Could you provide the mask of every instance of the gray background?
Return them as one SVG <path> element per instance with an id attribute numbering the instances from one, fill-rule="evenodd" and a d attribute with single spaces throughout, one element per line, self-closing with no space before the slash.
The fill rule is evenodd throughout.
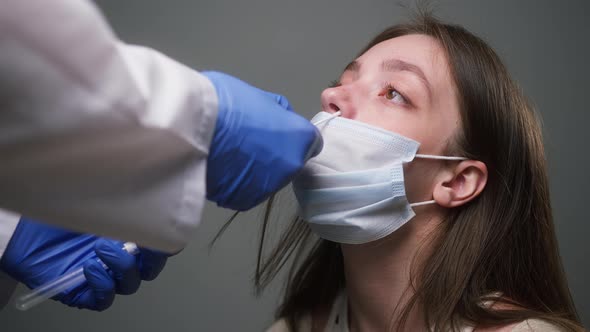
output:
<path id="1" fill-rule="evenodd" d="M 382 29 L 403 19 L 407 14 L 396 1 L 354 1 L 334 0 L 298 1 L 273 0 L 261 1 L 188 1 L 109 0 L 97 2 L 116 31 L 126 42 L 151 46 L 192 67 L 199 69 L 218 69 L 232 74 L 263 88 L 286 95 L 300 114 L 310 117 L 319 110 L 319 94 L 369 39 Z M 437 14 L 443 19 L 463 25 L 489 42 L 503 58 L 516 78 L 538 107 L 543 117 L 555 219 L 562 255 L 577 308 L 586 326 L 590 326 L 590 262 L 587 238 L 590 233 L 590 225 L 587 210 L 590 194 L 588 109 L 590 65 L 590 46 L 589 1 L 485 0 L 437 1 Z M 107 312 L 97 313 L 68 308 L 56 303 L 46 303 L 24 314 L 9 307 L 0 313 L 1 331 L 121 331 L 127 329 L 135 331 L 260 331 L 270 324 L 282 285 L 280 280 L 258 300 L 252 295 L 251 278 L 253 274 L 260 213 L 255 211 L 242 215 L 210 253 L 206 247 L 216 231 L 231 213 L 208 205 L 203 218 L 203 224 L 185 251 L 169 260 L 167 268 L 156 281 L 143 284 L 137 295 L 117 298 L 115 303 Z"/>

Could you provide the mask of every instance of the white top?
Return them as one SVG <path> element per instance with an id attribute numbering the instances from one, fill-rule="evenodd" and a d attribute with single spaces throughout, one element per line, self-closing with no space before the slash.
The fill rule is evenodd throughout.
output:
<path id="1" fill-rule="evenodd" d="M 324 331 L 339 332 L 349 332 L 348 321 L 348 300 L 346 292 L 341 292 L 337 297 L 334 302 L 331 309 L 330 314 L 325 327 Z"/>
<path id="2" fill-rule="evenodd" d="M 346 292 L 342 292 L 334 301 L 325 327 L 323 332 L 349 332 L 348 319 L 348 301 Z M 558 332 L 562 330 L 555 326 L 541 320 L 531 319 L 517 324 L 509 331 L 514 332 Z M 280 319 L 271 326 L 266 332 L 296 332 L 290 330 L 285 319 Z M 312 328 L 312 320 L 310 315 L 306 315 L 300 322 L 300 326 L 298 332 L 311 332 Z M 461 328 L 460 332 L 470 332 L 474 331 L 473 327 L 466 326 Z"/>
<path id="3" fill-rule="evenodd" d="M 0 258 L 12 234 L 20 214 L 70 229 L 122 239 L 167 252 L 175 252 L 183 248 L 200 221 L 206 193 L 206 160 L 217 117 L 217 96 L 214 88 L 208 79 L 194 70 L 176 62 L 152 49 L 125 44 L 117 38 L 95 5 L 88 0 L 0 0 L 0 153 L 0 207 L 17 213 L 0 213 Z"/>

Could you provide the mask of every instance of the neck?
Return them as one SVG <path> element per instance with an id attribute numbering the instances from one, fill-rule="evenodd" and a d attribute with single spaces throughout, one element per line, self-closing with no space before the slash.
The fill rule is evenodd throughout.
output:
<path id="1" fill-rule="evenodd" d="M 427 254 L 428 250 L 422 242 L 437 223 L 431 215 L 422 214 L 421 219 L 417 216 L 392 234 L 380 240 L 360 245 L 342 245 L 346 283 L 346 290 L 349 301 L 349 324 L 351 331 L 386 331 L 394 327 L 409 299 L 415 294 L 410 285 L 412 264 L 421 264 L 420 258 Z M 426 330 L 423 320 L 423 313 L 418 302 L 412 309 L 405 323 L 405 330 L 411 331 Z"/>

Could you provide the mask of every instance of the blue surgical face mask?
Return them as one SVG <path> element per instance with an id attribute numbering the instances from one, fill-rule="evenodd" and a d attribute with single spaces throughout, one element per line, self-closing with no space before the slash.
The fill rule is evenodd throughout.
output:
<path id="1" fill-rule="evenodd" d="M 410 220 L 415 214 L 411 207 L 420 205 L 433 204 L 434 200 L 409 204 L 407 200 L 404 182 L 403 164 L 410 162 L 415 158 L 462 160 L 467 158 L 416 154 L 420 143 L 392 132 L 360 122 L 344 118 L 338 117 L 339 113 L 332 114 L 320 111 L 311 121 L 321 130 L 324 142 L 324 148 L 320 154 L 308 162 L 292 184 L 299 206 L 299 214 L 321 238 L 340 243 L 359 244 L 374 241 L 389 235 Z"/>

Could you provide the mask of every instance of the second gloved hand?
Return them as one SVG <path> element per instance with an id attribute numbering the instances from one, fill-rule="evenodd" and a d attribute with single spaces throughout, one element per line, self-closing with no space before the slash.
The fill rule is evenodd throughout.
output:
<path id="1" fill-rule="evenodd" d="M 132 256 L 122 249 L 124 243 L 91 235 L 75 233 L 22 218 L 19 223 L 0 261 L 0 269 L 15 279 L 25 284 L 30 288 L 34 288 L 54 280 L 62 275 L 83 267 L 87 281 L 81 285 L 58 295 L 54 298 L 69 306 L 100 311 L 110 307 L 116 294 L 131 294 L 136 292 L 140 285 L 141 280 L 154 280 L 162 270 L 167 260 L 167 255 L 142 248 L 136 256 Z M 105 270 L 97 260 L 97 256 L 109 267 L 110 271 Z"/>
<path id="2" fill-rule="evenodd" d="M 293 112 L 286 98 L 256 88 L 234 77 L 218 72 L 202 72 L 213 84 L 217 92 L 219 109 L 214 136 L 210 148 L 207 166 L 207 198 L 220 206 L 240 211 L 249 209 L 260 203 L 287 184 L 302 167 L 308 159 L 318 154 L 322 147 L 322 141 L 318 129 L 307 120 Z"/>

